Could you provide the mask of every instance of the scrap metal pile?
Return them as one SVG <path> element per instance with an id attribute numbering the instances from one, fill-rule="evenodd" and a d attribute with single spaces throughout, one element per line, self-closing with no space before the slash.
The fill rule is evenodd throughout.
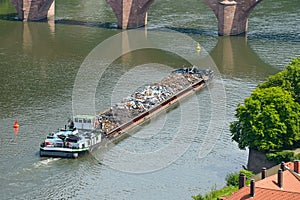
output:
<path id="1" fill-rule="evenodd" d="M 168 76 L 163 79 L 159 82 L 149 85 L 143 86 L 137 89 L 134 93 L 127 97 L 123 99 L 121 103 L 119 103 L 112 107 L 108 110 L 98 115 L 98 122 L 97 126 L 105 133 L 108 133 L 112 130 L 116 128 L 120 125 L 125 123 L 133 119 L 133 118 L 159 104 L 163 101 L 175 95 L 179 92 L 193 84 L 202 80 L 202 72 L 193 67 L 194 68 L 182 68 L 174 71 Z"/>

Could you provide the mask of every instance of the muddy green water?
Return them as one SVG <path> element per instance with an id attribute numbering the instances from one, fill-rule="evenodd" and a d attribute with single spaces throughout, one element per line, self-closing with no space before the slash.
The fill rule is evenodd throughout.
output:
<path id="1" fill-rule="evenodd" d="M 284 0 L 263 1 L 255 8 L 249 19 L 249 32 L 247 37 L 217 37 L 217 21 L 212 11 L 201 1 L 184 1 L 156 0 L 149 10 L 147 28 L 142 30 L 139 36 L 155 44 L 152 48 L 142 48 L 133 52 L 132 36 L 123 34 L 122 45 L 115 43 L 119 37 L 120 30 L 116 29 L 116 18 L 104 0 L 81 1 L 77 0 L 57 0 L 55 22 L 22 22 L 15 20 L 16 12 L 9 0 L 0 0 L 0 190 L 0 199 L 190 199 L 191 195 L 204 194 L 215 187 L 220 188 L 225 185 L 225 178 L 227 174 L 238 170 L 247 165 L 248 151 L 239 150 L 236 143 L 231 141 L 228 125 L 234 118 L 234 112 L 236 105 L 249 95 L 255 86 L 269 76 L 284 68 L 290 59 L 300 54 L 300 30 L 299 5 L 298 0 Z M 98 151 L 77 159 L 62 159 L 40 158 L 38 152 L 40 143 L 48 133 L 54 131 L 63 126 L 74 110 L 74 94 L 77 78 L 88 77 L 82 86 L 83 92 L 94 89 L 95 107 L 96 112 L 110 107 L 139 86 L 159 80 L 173 69 L 188 64 L 190 58 L 201 66 L 213 68 L 216 73 L 214 81 L 209 87 L 180 103 L 180 105 L 154 118 L 149 122 L 132 131 L 133 135 L 108 149 Z M 91 71 L 79 71 L 93 62 L 103 71 L 101 78 L 94 77 Z M 116 59 L 104 68 L 104 61 L 95 59 L 91 53 L 95 47 L 99 57 L 115 55 Z M 19 119 L 20 129 L 14 133 L 13 124 L 15 119 Z M 196 53 L 196 42 L 201 44 L 201 53 Z M 128 49 L 128 53 L 118 57 L 117 56 Z M 176 54 L 182 52 L 183 56 Z"/>

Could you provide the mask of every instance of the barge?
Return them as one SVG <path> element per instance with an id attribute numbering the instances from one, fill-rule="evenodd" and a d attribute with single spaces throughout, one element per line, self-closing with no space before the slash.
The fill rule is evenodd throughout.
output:
<path id="1" fill-rule="evenodd" d="M 125 132 L 146 121 L 152 116 L 157 114 L 161 111 L 166 109 L 180 100 L 206 86 L 213 77 L 213 71 L 208 69 L 204 70 L 200 70 L 194 67 L 188 68 L 181 68 L 172 72 L 166 77 L 159 82 L 150 85 L 142 86 L 129 96 L 123 99 L 123 101 L 104 111 L 95 116 L 79 115 L 73 117 L 69 124 L 69 125 L 55 133 L 50 133 L 40 146 L 40 156 L 76 158 L 81 154 L 87 153 L 92 151 L 96 148 L 107 144 L 118 139 L 125 135 Z"/>

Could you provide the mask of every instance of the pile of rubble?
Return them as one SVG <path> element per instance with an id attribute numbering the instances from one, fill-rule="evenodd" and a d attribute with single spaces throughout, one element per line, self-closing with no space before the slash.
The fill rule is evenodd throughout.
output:
<path id="1" fill-rule="evenodd" d="M 135 117 L 144 112 L 159 104 L 163 101 L 175 95 L 179 92 L 193 84 L 202 80 L 202 75 L 194 68 L 183 68 L 173 72 L 168 76 L 163 79 L 159 82 L 149 85 L 143 86 L 139 88 L 131 95 L 125 98 L 124 98 L 122 102 L 117 104 L 98 116 L 98 128 L 99 128 L 106 133 L 108 133 L 112 130 L 120 125 L 125 123 L 131 120 Z"/>

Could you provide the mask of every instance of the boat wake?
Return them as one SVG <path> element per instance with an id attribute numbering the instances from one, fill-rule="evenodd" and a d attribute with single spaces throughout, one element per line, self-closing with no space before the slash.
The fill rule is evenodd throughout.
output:
<path id="1" fill-rule="evenodd" d="M 62 159 L 60 158 L 47 158 L 49 159 L 42 160 L 35 163 L 34 162 L 34 167 L 37 168 L 44 166 L 46 166 L 56 161 Z"/>

